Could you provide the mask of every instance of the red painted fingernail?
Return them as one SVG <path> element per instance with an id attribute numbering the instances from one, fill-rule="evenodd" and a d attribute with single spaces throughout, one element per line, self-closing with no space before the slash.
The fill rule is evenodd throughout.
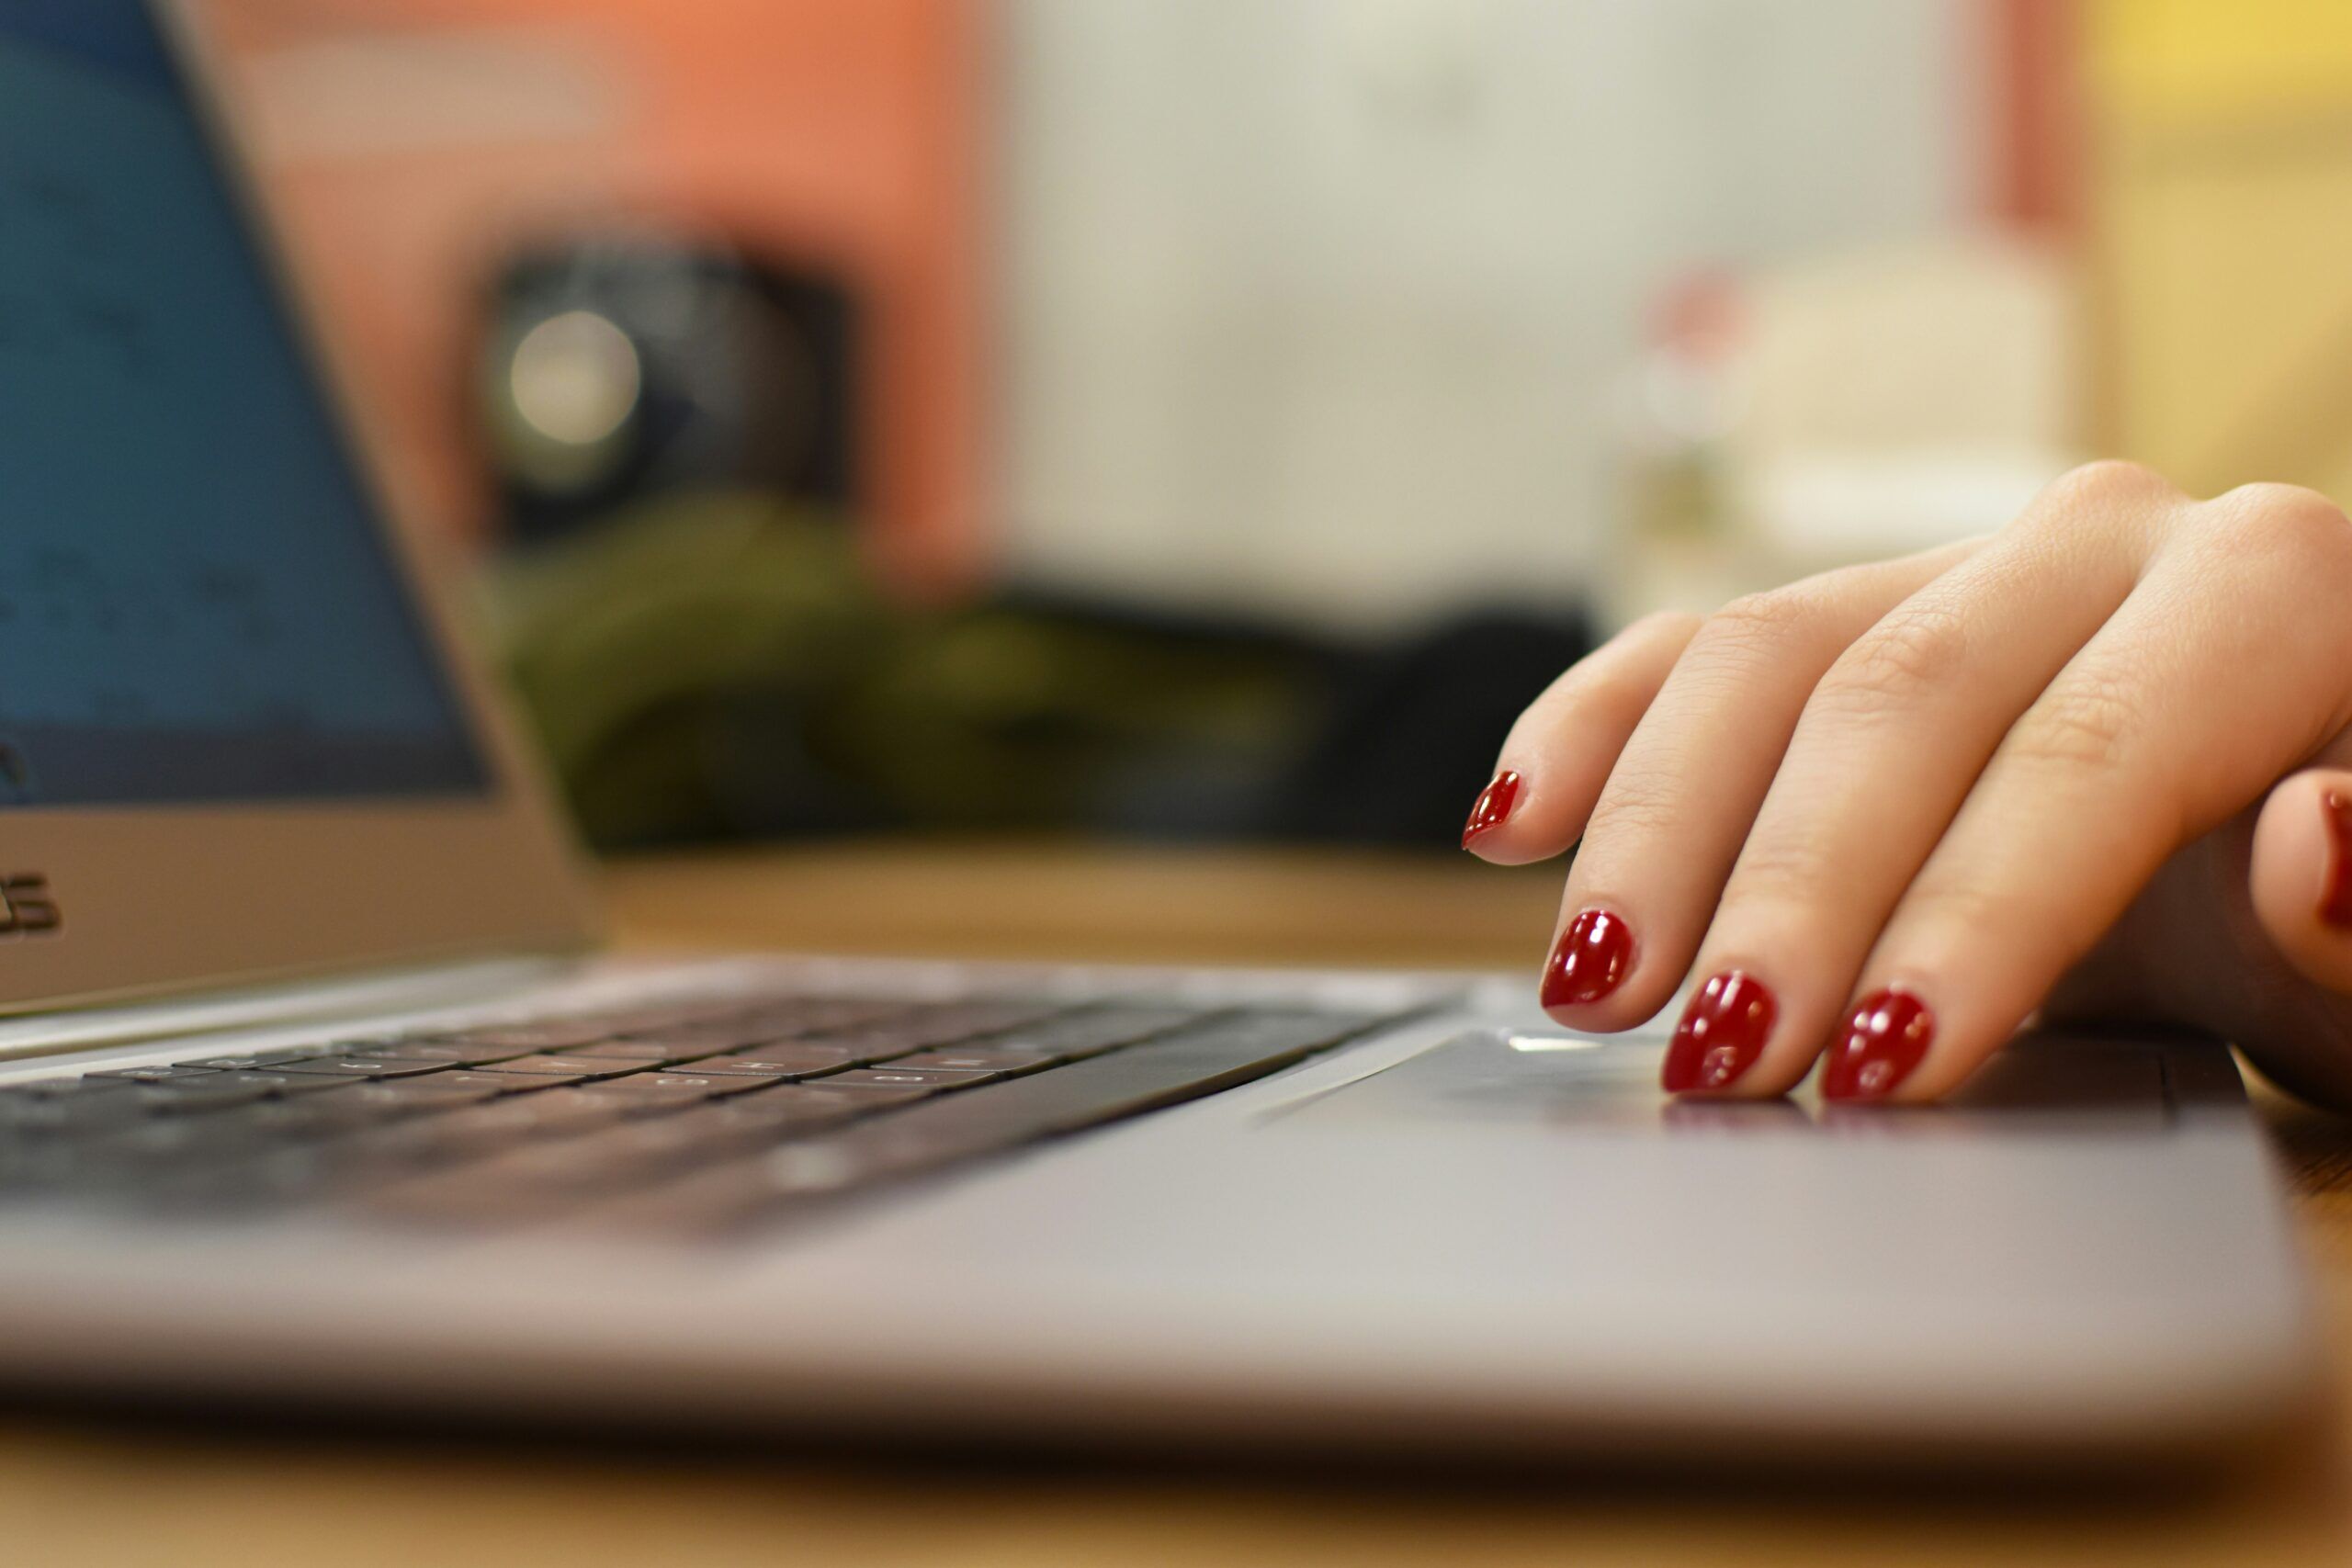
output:
<path id="1" fill-rule="evenodd" d="M 1762 1053 L 1777 1013 L 1776 1001 L 1768 987 L 1744 971 L 1733 970 L 1714 975 L 1688 1004 L 1663 1064 L 1662 1087 L 1673 1093 L 1725 1088 L 1744 1074 Z"/>
<path id="2" fill-rule="evenodd" d="M 1922 1060 L 1935 1034 L 1933 1014 L 1921 1000 L 1905 990 L 1883 988 L 1864 998 L 1850 1016 L 1844 1037 L 1831 1053 L 1822 1081 L 1823 1097 L 1838 1100 L 1875 1100 L 1894 1091 Z"/>
<path id="3" fill-rule="evenodd" d="M 2339 789 L 2328 789 L 2323 793 L 2323 805 L 2331 841 L 2331 859 L 2319 911 L 2324 922 L 2340 929 L 2352 929 L 2352 796 Z"/>
<path id="4" fill-rule="evenodd" d="M 1516 806 L 1522 782 L 1521 775 L 1514 771 L 1504 771 L 1498 773 L 1476 798 L 1462 835 L 1462 846 L 1467 849 L 1475 840 L 1504 823 Z"/>
<path id="5" fill-rule="evenodd" d="M 1541 1005 L 1547 1009 L 1596 1002 L 1609 995 L 1618 987 L 1631 964 L 1634 942 L 1630 929 L 1622 918 L 1605 909 L 1586 908 L 1575 917 L 1549 956 L 1540 992 Z"/>

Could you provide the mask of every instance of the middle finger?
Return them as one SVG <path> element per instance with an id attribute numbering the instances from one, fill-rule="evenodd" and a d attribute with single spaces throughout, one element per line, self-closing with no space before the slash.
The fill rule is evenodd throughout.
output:
<path id="1" fill-rule="evenodd" d="M 1695 970 L 1705 978 L 1687 1008 L 1661 1075 L 1669 1090 L 1778 1095 L 1802 1077 L 1837 1021 L 1874 938 L 2011 725 L 2132 591 L 2151 521 L 2184 498 L 2154 488 L 2121 495 L 2111 479 L 2086 502 L 2074 486 L 2058 487 L 1984 551 L 1905 601 L 1851 646 L 1814 692 L 1723 894 Z"/>

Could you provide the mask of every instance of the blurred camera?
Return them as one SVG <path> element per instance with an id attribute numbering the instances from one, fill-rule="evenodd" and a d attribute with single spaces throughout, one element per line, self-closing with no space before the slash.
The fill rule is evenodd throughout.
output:
<path id="1" fill-rule="evenodd" d="M 850 289 L 828 275 L 750 256 L 727 246 L 631 235 L 571 242 L 524 253 L 503 272 L 492 292 L 476 383 L 477 417 L 512 537 L 526 541 L 562 535 L 637 499 L 687 489 L 757 490 L 846 513 L 859 499 L 858 312 Z"/>

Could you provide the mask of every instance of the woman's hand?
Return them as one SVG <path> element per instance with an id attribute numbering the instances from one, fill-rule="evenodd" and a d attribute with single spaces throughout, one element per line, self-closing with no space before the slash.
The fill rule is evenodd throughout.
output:
<path id="1" fill-rule="evenodd" d="M 1928 1100 L 1951 1090 L 2036 1010 L 2183 1022 L 2234 1040 L 2272 1077 L 2311 1097 L 2352 1106 L 2352 522 L 2317 493 L 2258 485 L 2198 502 L 2129 464 L 2098 464 L 2068 474 L 2001 534 L 1905 559 L 1841 570 L 1736 602 L 1710 618 L 1662 615 L 1638 623 L 1562 676 L 1517 722 L 1464 843 L 1497 863 L 1532 863 L 1578 844 L 1542 992 L 1550 1013 L 1578 1030 L 1620 1031 L 1653 1016 L 1690 976 L 1701 981 L 1665 1061 L 1668 1089 L 1745 1097 L 1783 1093 L 1827 1050 L 1822 1092 L 1837 1100 Z"/>

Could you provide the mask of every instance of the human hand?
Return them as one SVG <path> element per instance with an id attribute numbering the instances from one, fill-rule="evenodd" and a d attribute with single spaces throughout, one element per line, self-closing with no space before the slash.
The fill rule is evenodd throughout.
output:
<path id="1" fill-rule="evenodd" d="M 1546 1010 L 1577 1030 L 1621 1031 L 1655 1015 L 1690 976 L 1701 979 L 1664 1064 L 1668 1089 L 1755 1098 L 1788 1091 L 1826 1049 L 1822 1091 L 1832 1100 L 1929 1101 L 1956 1087 L 2036 1011 L 2183 1023 L 2233 1040 L 2270 1077 L 2308 1097 L 2352 1108 L 2352 521 L 2320 494 L 2254 485 L 2200 502 L 2132 465 L 2103 462 L 2066 475 L 2001 533 L 1904 559 L 1839 570 L 1736 602 L 1713 616 L 1658 615 L 1637 623 L 1561 676 L 1516 722 L 1464 845 L 1495 863 L 1530 863 L 1577 846 L 1542 985 Z"/>

